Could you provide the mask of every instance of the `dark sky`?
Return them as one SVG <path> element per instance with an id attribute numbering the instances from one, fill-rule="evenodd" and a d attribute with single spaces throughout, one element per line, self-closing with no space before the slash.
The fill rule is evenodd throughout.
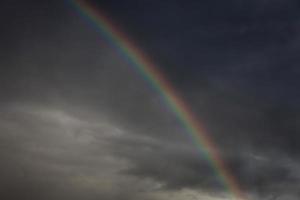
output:
<path id="1" fill-rule="evenodd" d="M 186 132 L 158 94 L 149 85 L 92 25 L 72 7 L 70 1 L 22 0 L 2 0 L 0 4 L 1 35 L 0 40 L 0 159 L 0 199 L 61 200 L 77 199 L 94 200 L 98 199 L 105 200 L 230 200 L 229 196 L 217 179 L 215 173 L 202 155 L 196 151 Z M 295 0 L 94 0 L 89 2 L 96 8 L 101 8 L 106 14 L 159 68 L 183 97 L 218 146 L 222 156 L 249 200 L 295 200 L 300 198 L 300 67 L 300 3 Z"/>

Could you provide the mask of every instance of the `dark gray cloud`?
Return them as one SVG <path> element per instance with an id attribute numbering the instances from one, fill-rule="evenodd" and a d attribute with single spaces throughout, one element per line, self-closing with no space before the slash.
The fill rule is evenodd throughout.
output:
<path id="1" fill-rule="evenodd" d="M 134 199 L 157 200 L 180 199 L 228 199 L 223 187 L 209 164 L 193 145 L 187 133 L 156 91 L 124 60 L 110 46 L 104 38 L 100 35 L 65 2 L 27 1 L 2 1 L 1 6 L 1 23 L 4 30 L 1 34 L 1 45 L 0 102 L 0 148 L 1 164 L 0 197 L 7 199 Z M 299 5 L 297 1 L 267 0 L 269 1 L 93 1 L 94 5 L 103 7 L 111 18 L 134 39 L 159 66 L 199 118 L 220 149 L 221 155 L 247 195 L 253 199 L 298 199 L 300 190 L 299 110 L 298 52 L 299 48 Z"/>

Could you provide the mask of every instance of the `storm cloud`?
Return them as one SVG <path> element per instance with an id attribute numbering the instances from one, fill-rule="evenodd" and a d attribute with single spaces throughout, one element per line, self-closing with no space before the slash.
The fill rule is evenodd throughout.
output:
<path id="1" fill-rule="evenodd" d="M 4 199 L 108 199 L 141 200 L 199 199 L 224 200 L 230 197 L 211 165 L 193 144 L 187 132 L 160 95 L 110 44 L 87 20 L 70 5 L 70 1 L 14 1 L 0 2 L 2 32 L 1 33 L 0 114 L 0 148 L 1 164 L 0 197 Z M 120 29 L 153 60 L 181 95 L 215 142 L 228 168 L 250 200 L 275 199 L 295 200 L 300 198 L 300 161 L 299 136 L 300 126 L 299 59 L 298 53 L 300 48 L 299 11 L 299 1 L 283 1 L 279 0 L 253 1 L 234 0 L 228 1 L 140 1 L 95 0 L 89 1 L 95 8 L 101 7 Z"/>

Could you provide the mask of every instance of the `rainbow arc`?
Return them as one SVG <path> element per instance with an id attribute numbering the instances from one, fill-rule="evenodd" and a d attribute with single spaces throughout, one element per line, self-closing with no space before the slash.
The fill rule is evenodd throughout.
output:
<path id="1" fill-rule="evenodd" d="M 219 180 L 227 191 L 233 200 L 246 200 L 246 197 L 244 193 L 241 189 L 237 181 L 228 168 L 223 160 L 217 147 L 207 132 L 199 122 L 189 107 L 171 84 L 158 69 L 158 67 L 139 49 L 130 41 L 128 37 L 117 28 L 110 19 L 103 14 L 100 9 L 94 7 L 86 1 L 80 0 L 70 0 L 72 5 L 80 15 L 92 22 L 101 34 L 101 36 L 106 38 L 115 49 L 125 58 L 130 62 L 131 66 L 141 74 L 144 78 L 161 96 L 168 107 L 176 116 L 184 129 L 191 139 L 197 149 L 206 159 L 210 164 Z"/>

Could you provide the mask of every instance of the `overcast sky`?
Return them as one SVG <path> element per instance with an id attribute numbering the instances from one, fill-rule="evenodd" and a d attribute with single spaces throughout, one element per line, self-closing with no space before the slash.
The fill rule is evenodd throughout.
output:
<path id="1" fill-rule="evenodd" d="M 0 198 L 11 200 L 82 200 L 230 200 L 229 196 L 210 165 L 196 149 L 186 132 L 160 96 L 132 67 L 90 23 L 72 7 L 70 1 L 23 0 L 2 0 L 0 4 L 0 59 Z M 250 200 L 295 200 L 300 198 L 300 56 L 300 3 L 295 0 L 98 0 L 89 1 L 96 9 L 101 8 L 106 14 L 158 67 L 181 95 L 208 131 L 243 191 Z"/>

